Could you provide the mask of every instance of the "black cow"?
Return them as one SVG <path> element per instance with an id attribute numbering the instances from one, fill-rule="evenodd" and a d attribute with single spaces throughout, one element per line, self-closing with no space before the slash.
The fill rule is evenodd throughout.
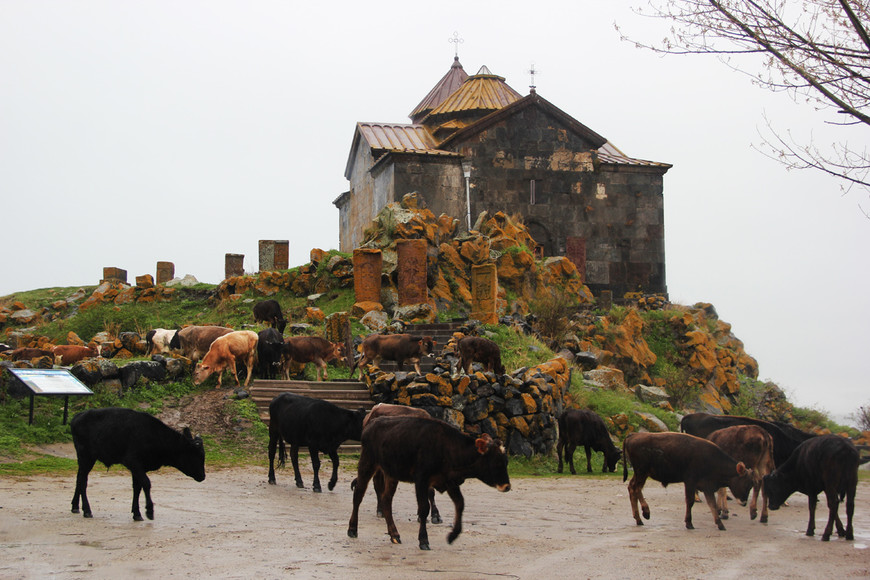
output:
<path id="1" fill-rule="evenodd" d="M 287 323 L 283 316 L 280 305 L 277 301 L 269 299 L 259 302 L 253 308 L 253 313 L 255 322 L 264 322 L 269 324 L 283 335 L 283 333 Z"/>
<path id="2" fill-rule="evenodd" d="M 829 518 L 822 537 L 822 541 L 829 541 L 835 523 L 838 536 L 853 540 L 853 529 L 852 520 L 858 475 L 859 453 L 851 441 L 838 435 L 823 435 L 806 441 L 800 445 L 786 462 L 762 480 L 771 510 L 777 510 L 795 490 L 805 494 L 809 497 L 809 522 L 805 535 L 813 537 L 815 529 L 815 513 L 819 492 L 825 492 L 829 513 Z M 838 505 L 845 495 L 847 523 L 845 530 L 838 515 Z"/>
<path id="3" fill-rule="evenodd" d="M 275 379 L 282 366 L 282 353 L 284 346 L 284 339 L 282 334 L 275 328 L 267 328 L 258 333 L 257 351 L 258 359 L 258 373 L 261 379 Z"/>
<path id="4" fill-rule="evenodd" d="M 359 507 L 370 479 L 379 471 L 383 474 L 385 487 L 382 500 L 388 532 L 393 543 L 402 543 L 392 515 L 392 500 L 399 481 L 414 482 L 417 501 L 419 528 L 418 539 L 420 549 L 429 550 L 426 522 L 429 511 L 429 489 L 433 488 L 442 493 L 446 491 L 455 505 L 455 521 L 446 541 L 451 544 L 461 533 L 464 502 L 460 487 L 467 478 L 476 478 L 504 493 L 510 490 L 510 481 L 507 469 L 508 457 L 501 442 L 485 434 L 475 439 L 444 422 L 419 417 L 381 417 L 368 424 L 362 436 L 362 449 L 358 466 L 358 474 L 352 485 L 354 490 L 352 514 L 348 525 L 348 537 L 357 538 Z"/>
<path id="5" fill-rule="evenodd" d="M 784 463 L 801 442 L 816 436 L 813 434 L 804 432 L 788 424 L 771 422 L 742 416 L 720 415 L 715 415 L 704 413 L 694 413 L 685 416 L 681 421 L 681 431 L 698 437 L 705 438 L 711 433 L 717 430 L 736 425 L 755 425 L 763 428 L 773 437 L 773 457 L 775 465 L 779 467 Z"/>
<path id="6" fill-rule="evenodd" d="M 639 500 L 645 520 L 650 518 L 650 509 L 641 491 L 647 478 L 651 477 L 666 486 L 671 483 L 684 482 L 686 507 L 685 524 L 687 529 L 693 529 L 691 510 L 695 502 L 696 490 L 702 491 L 719 530 L 725 530 L 717 509 L 715 497 L 718 488 L 728 486 L 739 501 L 745 503 L 752 488 L 751 470 L 747 469 L 743 463 L 735 460 L 710 441 L 682 433 L 665 432 L 661 433 L 632 433 L 623 441 L 623 482 L 627 479 L 629 461 L 635 470 L 628 487 L 633 516 L 638 526 L 643 524 L 637 509 Z"/>
<path id="7" fill-rule="evenodd" d="M 285 441 L 290 444 L 290 453 L 297 488 L 304 488 L 298 465 L 298 451 L 301 446 L 308 447 L 314 472 L 313 491 L 322 492 L 319 477 L 320 460 L 319 453 L 324 452 L 331 458 L 333 467 L 332 475 L 327 488 L 332 491 L 337 481 L 337 472 L 339 461 L 337 449 L 346 440 L 360 440 L 362 432 L 362 424 L 365 417 L 365 410 L 351 411 L 337 406 L 327 401 L 283 392 L 272 400 L 269 407 L 270 416 L 268 453 L 269 459 L 268 483 L 275 484 L 274 461 L 276 446 L 279 450 L 279 466 L 283 467 L 285 463 Z"/>
<path id="8" fill-rule="evenodd" d="M 615 472 L 616 466 L 621 456 L 621 451 L 614 445 L 602 418 L 591 410 L 582 410 L 572 409 L 564 412 L 559 418 L 559 437 L 557 446 L 558 466 L 558 472 L 563 473 L 563 452 L 570 469 L 571 474 L 576 474 L 573 462 L 573 455 L 577 446 L 584 446 L 587 462 L 587 472 L 592 473 L 591 460 L 591 452 L 595 451 L 604 453 L 603 472 Z"/>
<path id="9" fill-rule="evenodd" d="M 72 501 L 72 513 L 79 513 L 79 498 L 81 497 L 83 516 L 91 519 L 92 514 L 86 492 L 89 473 L 98 460 L 108 467 L 120 463 L 131 472 L 133 484 L 132 512 L 134 521 L 142 521 L 139 505 L 140 490 L 144 491 L 146 502 L 146 517 L 153 520 L 154 508 L 150 492 L 151 484 L 146 472 L 156 470 L 163 466 L 172 466 L 198 482 L 205 480 L 204 462 L 205 455 L 201 437 L 193 438 L 188 427 L 179 433 L 156 418 L 144 412 L 123 408 L 90 409 L 75 415 L 69 423 L 77 456 L 78 468 L 75 491 Z"/>

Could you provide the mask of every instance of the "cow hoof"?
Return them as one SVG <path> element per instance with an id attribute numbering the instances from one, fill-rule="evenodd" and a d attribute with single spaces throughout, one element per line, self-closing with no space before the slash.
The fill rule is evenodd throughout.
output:
<path id="1" fill-rule="evenodd" d="M 322 489 L 319 487 L 315 487 L 314 489 L 313 487 L 313 492 L 318 493 L 322 493 Z"/>
<path id="2" fill-rule="evenodd" d="M 79 508 L 76 507 L 71 509 L 71 513 L 78 514 L 80 512 Z"/>
<path id="3" fill-rule="evenodd" d="M 686 523 L 686 529 L 693 530 L 694 528 L 693 524 L 691 523 Z"/>
<path id="4" fill-rule="evenodd" d="M 152 520 L 154 519 L 154 515 L 153 512 L 146 512 L 146 516 L 148 520 Z"/>
<path id="5" fill-rule="evenodd" d="M 443 521 L 439 514 L 435 516 L 432 516 L 431 521 L 432 524 L 441 524 Z"/>
<path id="6" fill-rule="evenodd" d="M 760 518 L 759 522 L 764 524 L 768 523 L 768 517 L 764 515 Z"/>
<path id="7" fill-rule="evenodd" d="M 85 512 L 83 515 L 84 518 L 88 518 L 89 519 L 93 518 L 93 516 L 91 512 Z"/>
<path id="8" fill-rule="evenodd" d="M 718 529 L 721 531 L 725 531 L 726 529 L 724 525 L 720 523 L 718 525 Z"/>
<path id="9" fill-rule="evenodd" d="M 647 509 L 643 509 L 642 512 L 643 518 L 649 520 L 650 518 L 650 512 L 648 508 Z"/>
<path id="10" fill-rule="evenodd" d="M 853 541 L 854 539 L 853 533 L 851 533 L 847 532 L 845 536 L 845 540 L 849 541 Z"/>
<path id="11" fill-rule="evenodd" d="M 276 480 L 273 478 L 268 480 L 268 484 L 272 485 L 276 485 Z"/>
<path id="12" fill-rule="evenodd" d="M 401 536 L 392 536 L 391 539 L 391 543 L 396 544 L 400 544 L 402 543 L 400 537 Z"/>
<path id="13" fill-rule="evenodd" d="M 335 487 L 336 486 L 336 482 L 330 481 L 328 484 L 328 490 L 332 491 Z"/>
<path id="14" fill-rule="evenodd" d="M 421 541 L 420 545 L 420 549 L 423 550 L 431 550 L 429 544 L 427 543 L 422 543 Z"/>
<path id="15" fill-rule="evenodd" d="M 814 535 L 814 531 L 808 530 L 807 529 L 806 536 L 811 537 L 815 536 Z"/>
<path id="16" fill-rule="evenodd" d="M 357 538 L 358 536 L 357 530 L 351 529 L 349 528 L 347 532 L 348 537 L 353 538 Z"/>
<path id="17" fill-rule="evenodd" d="M 755 520 L 757 516 L 757 511 L 751 510 L 750 513 L 750 518 L 751 520 Z"/>
<path id="18" fill-rule="evenodd" d="M 720 515 L 720 518 L 723 520 L 727 520 L 729 519 L 729 515 L 728 513 L 724 513 Z"/>
<path id="19" fill-rule="evenodd" d="M 830 540 L 830 535 L 829 535 L 826 534 L 822 536 L 821 540 L 825 542 L 826 542 Z"/>
<path id="20" fill-rule="evenodd" d="M 639 520 L 636 520 L 636 525 L 641 526 L 645 525 L 644 524 L 643 521 Z"/>
<path id="21" fill-rule="evenodd" d="M 296 482 L 296 487 L 302 489 L 304 489 L 304 484 L 301 482 Z"/>
<path id="22" fill-rule="evenodd" d="M 140 515 L 134 515 L 133 518 L 134 521 L 144 521 L 143 517 L 139 514 Z"/>

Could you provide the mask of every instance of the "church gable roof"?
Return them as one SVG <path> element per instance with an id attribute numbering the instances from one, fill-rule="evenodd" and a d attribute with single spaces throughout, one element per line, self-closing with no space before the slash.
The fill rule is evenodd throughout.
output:
<path id="1" fill-rule="evenodd" d="M 416 106 L 409 116 L 414 123 L 417 123 L 431 111 L 438 106 L 449 96 L 461 86 L 468 77 L 459 61 L 458 56 L 456 56 L 450 69 L 439 81 L 420 103 Z"/>

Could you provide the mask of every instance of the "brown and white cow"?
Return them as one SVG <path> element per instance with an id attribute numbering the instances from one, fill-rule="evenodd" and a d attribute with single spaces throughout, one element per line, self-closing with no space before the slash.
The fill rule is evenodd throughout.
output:
<path id="1" fill-rule="evenodd" d="M 250 331 L 233 331 L 215 339 L 202 361 L 196 365 L 193 375 L 193 381 L 195 385 L 199 385 L 213 373 L 217 373 L 219 389 L 222 385 L 221 381 L 223 372 L 226 368 L 231 370 L 238 386 L 241 387 L 238 376 L 236 364 L 237 360 L 243 360 L 247 368 L 247 374 L 244 386 L 248 386 L 256 358 L 258 337 L 257 333 Z"/>
<path id="2" fill-rule="evenodd" d="M 181 352 L 183 356 L 195 362 L 199 361 L 208 351 L 215 339 L 228 333 L 233 332 L 233 329 L 219 326 L 188 326 L 175 333 L 170 343 L 170 347 Z"/>
<path id="3" fill-rule="evenodd" d="M 147 332 L 145 338 L 147 345 L 146 354 L 162 354 L 171 352 L 170 344 L 177 330 L 171 329 L 156 328 Z"/>
<path id="4" fill-rule="evenodd" d="M 385 484 L 383 503 L 388 532 L 392 542 L 399 544 L 401 540 L 392 515 L 392 499 L 399 481 L 415 483 L 419 526 L 418 538 L 420 550 L 429 550 L 429 543 L 426 522 L 430 507 L 428 496 L 429 489 L 433 488 L 441 492 L 447 491 L 455 506 L 455 521 L 446 541 L 451 544 L 461 534 L 464 502 L 460 487 L 466 479 L 475 478 L 505 493 L 511 488 L 507 467 L 508 457 L 501 442 L 485 434 L 477 438 L 465 434 L 445 422 L 415 417 L 381 417 L 369 423 L 362 434 L 362 449 L 358 465 L 358 474 L 352 485 L 354 490 L 352 514 L 348 526 L 348 536 L 355 539 L 358 534 L 358 511 L 369 481 L 379 469 L 384 474 Z"/>
<path id="5" fill-rule="evenodd" d="M 282 353 L 283 359 L 283 372 L 285 380 L 289 379 L 290 362 L 305 364 L 313 362 L 316 368 L 316 380 L 321 382 L 321 370 L 324 381 L 328 379 L 327 372 L 327 363 L 332 360 L 342 358 L 342 345 L 331 342 L 321 337 L 315 336 L 302 336 L 300 337 L 289 337 L 285 339 Z"/>
<path id="6" fill-rule="evenodd" d="M 486 371 L 493 372 L 500 375 L 504 374 L 505 370 L 502 364 L 501 359 L 500 347 L 493 341 L 483 337 L 473 336 L 467 336 L 460 339 L 457 344 L 458 349 L 460 356 L 460 366 L 466 374 L 470 374 L 472 362 L 476 361 L 482 363 Z"/>
<path id="7" fill-rule="evenodd" d="M 762 506 L 760 522 L 765 524 L 768 520 L 768 502 L 767 495 L 762 488 L 763 477 L 772 472 L 775 468 L 773 457 L 773 437 L 761 427 L 754 425 L 736 425 L 715 431 L 706 437 L 722 449 L 727 454 L 736 460 L 742 462 L 752 470 L 753 491 L 750 503 L 750 517 L 753 521 L 758 516 L 757 502 L 760 491 L 762 498 Z M 729 519 L 729 514 L 726 489 L 722 486 L 717 493 L 717 504 L 721 519 Z"/>
<path id="8" fill-rule="evenodd" d="M 100 355 L 99 348 L 96 349 L 84 346 L 76 345 L 56 345 L 52 350 L 55 360 L 55 364 L 66 366 L 73 365 L 87 358 L 95 358 Z"/>
<path id="9" fill-rule="evenodd" d="M 639 500 L 644 519 L 650 519 L 650 510 L 642 491 L 647 478 L 651 477 L 666 486 L 672 483 L 684 483 L 686 508 L 685 523 L 687 529 L 694 529 L 691 512 L 695 499 L 696 490 L 702 491 L 718 528 L 725 531 L 715 503 L 715 494 L 719 487 L 728 486 L 739 501 L 746 502 L 752 485 L 751 474 L 744 464 L 735 460 L 710 441 L 682 433 L 665 432 L 661 433 L 632 433 L 623 441 L 623 482 L 627 479 L 629 462 L 634 467 L 634 474 L 627 486 L 633 513 L 637 525 L 643 525 L 638 509 Z"/>
<path id="10" fill-rule="evenodd" d="M 363 430 L 372 421 L 380 417 L 415 417 L 434 420 L 428 412 L 419 408 L 402 405 L 383 403 L 377 403 L 366 416 L 363 422 Z M 372 479 L 373 486 L 377 497 L 377 515 L 382 518 L 384 513 L 383 504 L 383 495 L 385 484 L 383 474 L 379 471 L 375 473 Z M 442 519 L 435 503 L 434 494 L 434 488 L 429 488 L 430 517 L 431 523 L 436 524 L 442 523 Z"/>
<path id="11" fill-rule="evenodd" d="M 421 336 L 406 334 L 398 334 L 388 335 L 372 334 L 364 339 L 361 346 L 362 356 L 358 362 L 354 362 L 351 368 L 350 377 L 352 378 L 356 367 L 362 368 L 365 364 L 371 363 L 377 368 L 382 359 L 395 361 L 401 371 L 406 360 L 412 363 L 418 375 L 422 374 L 418 363 L 422 357 L 432 354 L 437 343 L 429 336 Z"/>

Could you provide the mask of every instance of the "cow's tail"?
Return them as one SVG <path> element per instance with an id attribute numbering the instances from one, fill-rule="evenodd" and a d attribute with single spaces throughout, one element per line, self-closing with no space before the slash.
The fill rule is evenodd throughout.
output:
<path id="1" fill-rule="evenodd" d="M 628 466 L 629 460 L 628 456 L 626 452 L 626 442 L 624 439 L 623 444 L 623 452 L 622 456 L 623 462 L 623 482 L 627 481 L 628 471 Z M 627 441 L 627 436 L 626 439 Z"/>
<path id="2" fill-rule="evenodd" d="M 351 483 L 351 488 L 352 492 L 356 487 L 358 482 L 358 478 L 354 478 Z"/>
<path id="3" fill-rule="evenodd" d="M 284 468 L 285 466 L 286 453 L 285 444 L 283 438 L 279 438 L 278 445 L 278 464 L 279 468 Z"/>

